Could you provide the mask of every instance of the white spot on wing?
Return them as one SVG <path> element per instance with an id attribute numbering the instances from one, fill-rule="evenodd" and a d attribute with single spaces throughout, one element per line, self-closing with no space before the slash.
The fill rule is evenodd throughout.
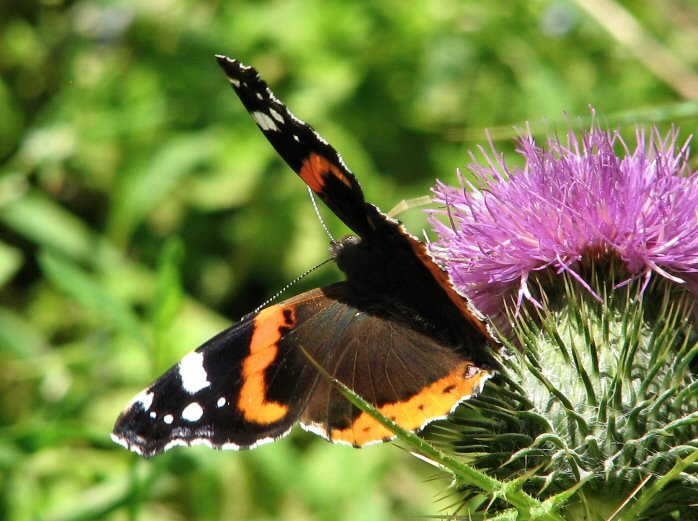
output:
<path id="1" fill-rule="evenodd" d="M 200 404 L 196 402 L 192 402 L 182 411 L 181 416 L 185 421 L 194 422 L 199 420 L 203 415 L 203 409 Z"/>
<path id="2" fill-rule="evenodd" d="M 257 91 L 256 96 L 259 100 L 263 100 L 263 97 L 261 93 L 258 92 Z"/>
<path id="3" fill-rule="evenodd" d="M 272 117 L 273 118 L 280 123 L 284 123 L 284 117 L 272 108 L 270 108 L 269 111 Z"/>
<path id="4" fill-rule="evenodd" d="M 144 411 L 148 411 L 151 407 L 154 395 L 153 393 L 146 390 L 144 390 L 135 397 L 133 401 L 134 404 L 137 403 L 141 405 Z"/>
<path id="5" fill-rule="evenodd" d="M 210 438 L 211 433 L 204 432 L 201 437 L 188 439 L 176 438 L 171 440 L 162 447 L 162 452 L 167 451 L 174 447 L 181 446 L 203 445 L 213 448 L 217 448 L 225 450 L 231 450 L 252 449 L 265 444 L 273 442 L 288 435 L 292 428 L 292 426 L 284 432 L 277 436 L 271 437 L 261 438 L 249 446 L 242 446 L 233 442 L 229 442 L 218 445 L 213 444 Z M 133 452 L 142 456 L 145 454 L 139 445 L 131 444 L 124 438 L 112 433 L 111 437 L 114 442 Z M 166 423 L 172 423 L 173 417 L 169 414 L 164 417 Z"/>
<path id="6" fill-rule="evenodd" d="M 329 441 L 329 438 L 326 427 L 319 423 L 314 422 L 306 423 L 301 422 L 302 429 L 313 434 L 321 437 Z"/>
<path id="7" fill-rule="evenodd" d="M 155 411 L 151 411 L 149 414 L 149 416 L 151 419 L 155 419 L 157 416 L 156 412 Z"/>
<path id="8" fill-rule="evenodd" d="M 207 373 L 203 366 L 203 354 L 198 352 L 191 352 L 182 359 L 179 363 L 179 372 L 183 389 L 191 395 L 210 385 L 210 383 L 207 379 Z"/>
<path id="9" fill-rule="evenodd" d="M 130 447 L 128 443 L 124 438 L 120 437 L 113 433 L 112 432 L 110 436 L 112 440 L 112 441 L 121 446 L 127 449 L 132 450 L 140 454 L 140 452 Z"/>
<path id="10" fill-rule="evenodd" d="M 262 438 L 248 446 L 242 446 L 233 442 L 228 442 L 218 445 L 213 444 L 209 438 L 203 437 L 185 440 L 181 439 L 175 439 L 166 444 L 163 451 L 166 451 L 173 447 L 185 445 L 189 446 L 198 445 L 202 445 L 214 448 L 237 451 L 243 449 L 253 449 L 262 445 L 273 442 L 288 435 L 292 429 L 292 426 L 284 432 L 277 436 Z"/>
<path id="11" fill-rule="evenodd" d="M 266 444 L 274 442 L 286 436 L 292 431 L 293 425 L 291 425 L 287 430 L 277 436 L 273 436 L 262 438 L 256 441 L 249 446 L 243 447 L 239 445 L 232 442 L 224 443 L 219 447 L 223 450 L 239 450 L 243 448 L 248 449 L 253 449 Z"/>
<path id="12" fill-rule="evenodd" d="M 238 79 L 234 78 L 228 78 L 230 83 L 235 87 L 238 88 L 240 87 L 240 82 Z"/>
<path id="13" fill-rule="evenodd" d="M 321 437 L 334 444 L 349 446 L 353 446 L 354 445 L 344 440 L 332 440 L 327 432 L 326 427 L 321 424 L 313 422 L 309 423 L 305 423 L 301 422 L 302 429 L 306 431 Z"/>
<path id="14" fill-rule="evenodd" d="M 257 111 L 250 113 L 260 127 L 265 131 L 273 130 L 274 132 L 279 130 L 276 124 L 271 117 L 264 113 Z"/>
<path id="15" fill-rule="evenodd" d="M 191 445 L 191 444 L 181 439 L 174 439 L 166 444 L 163 448 L 162 451 L 164 452 L 169 450 L 174 447 L 179 446 L 187 446 Z"/>
<path id="16" fill-rule="evenodd" d="M 220 407 L 218 408 L 225 406 L 227 402 L 225 398 L 226 397 L 220 397 L 217 402 L 217 407 Z"/>
<path id="17" fill-rule="evenodd" d="M 173 423 L 174 419 L 173 415 L 169 414 L 166 414 L 163 418 L 164 423 L 169 425 Z"/>

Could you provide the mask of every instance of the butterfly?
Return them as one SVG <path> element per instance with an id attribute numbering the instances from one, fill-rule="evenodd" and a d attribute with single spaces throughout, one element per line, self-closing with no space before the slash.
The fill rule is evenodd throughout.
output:
<path id="1" fill-rule="evenodd" d="M 349 402 L 329 379 L 322 376 L 309 358 L 406 430 L 418 431 L 434 420 L 445 418 L 463 401 L 478 392 L 497 369 L 495 344 L 486 322 L 455 289 L 449 276 L 430 256 L 425 245 L 364 198 L 362 188 L 337 151 L 309 125 L 298 118 L 277 99 L 255 69 L 225 56 L 216 57 L 238 97 L 276 151 L 315 194 L 356 234 L 331 244 L 331 253 L 347 280 L 298 295 L 246 316 L 193 351 L 133 399 L 115 422 L 112 440 L 147 458 L 179 445 L 205 444 L 218 449 L 250 449 L 286 436 L 295 424 L 332 442 L 360 447 L 393 439 L 392 431 Z"/>

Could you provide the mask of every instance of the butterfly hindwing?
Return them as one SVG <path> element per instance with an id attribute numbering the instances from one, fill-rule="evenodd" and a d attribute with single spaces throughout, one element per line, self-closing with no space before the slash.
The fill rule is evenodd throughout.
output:
<path id="1" fill-rule="evenodd" d="M 491 373 L 466 360 L 459 352 L 444 345 L 415 328 L 399 314 L 392 313 L 389 307 L 377 306 L 354 294 L 349 287 L 343 284 L 322 289 L 329 300 L 320 312 L 296 331 L 290 343 L 294 345 L 312 346 L 309 351 L 334 378 L 344 384 L 404 429 L 416 431 L 435 419 L 444 418 L 463 400 L 479 391 Z M 337 443 L 361 446 L 394 438 L 393 433 L 371 416 L 349 403 L 329 380 L 320 378 L 311 394 L 301 418 L 302 427 Z"/>

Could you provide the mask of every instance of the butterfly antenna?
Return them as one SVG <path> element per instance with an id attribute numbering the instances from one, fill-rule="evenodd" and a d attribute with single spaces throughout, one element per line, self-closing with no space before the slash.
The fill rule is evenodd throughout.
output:
<path id="1" fill-rule="evenodd" d="M 282 294 L 312 272 L 321 267 L 332 260 L 334 258 L 328 258 L 328 259 L 307 270 L 288 283 L 272 296 L 257 307 L 252 313 L 256 313 L 269 306 L 273 302 L 277 300 Z M 329 230 L 321 214 L 313 191 L 308 186 L 308 190 L 313 207 L 321 225 L 333 244 L 337 242 Z"/>
<path id="2" fill-rule="evenodd" d="M 314 194 L 310 187 L 307 187 L 315 212 L 321 225 L 328 236 L 332 244 L 336 244 L 337 242 L 329 230 L 322 216 L 320 211 Z"/>
<path id="3" fill-rule="evenodd" d="M 252 313 L 257 313 L 263 309 L 267 307 L 273 302 L 278 299 L 281 295 L 305 277 L 317 269 L 321 267 L 334 259 L 330 258 L 326 259 L 326 260 L 307 270 L 288 283 L 273 295 L 257 307 Z"/>

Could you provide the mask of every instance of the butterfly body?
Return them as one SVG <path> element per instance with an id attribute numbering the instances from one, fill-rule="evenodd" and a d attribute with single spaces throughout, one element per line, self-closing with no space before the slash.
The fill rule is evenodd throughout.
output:
<path id="1" fill-rule="evenodd" d="M 361 447 L 394 437 L 386 427 L 348 402 L 329 381 L 321 376 L 308 357 L 404 428 L 418 431 L 431 421 L 447 416 L 459 403 L 479 390 L 497 366 L 492 350 L 493 342 L 485 323 L 454 288 L 447 274 L 429 257 L 426 246 L 365 200 L 360 185 L 334 148 L 278 101 L 254 70 L 226 57 L 217 57 L 236 93 L 272 145 L 308 186 L 357 234 L 332 244 L 331 252 L 347 280 L 299 295 L 249 315 L 195 350 L 136 397 L 117 420 L 112 436 L 115 441 L 140 454 L 151 456 L 177 445 L 206 444 L 217 448 L 248 449 L 285 436 L 298 421 L 302 427 L 335 442 Z"/>

